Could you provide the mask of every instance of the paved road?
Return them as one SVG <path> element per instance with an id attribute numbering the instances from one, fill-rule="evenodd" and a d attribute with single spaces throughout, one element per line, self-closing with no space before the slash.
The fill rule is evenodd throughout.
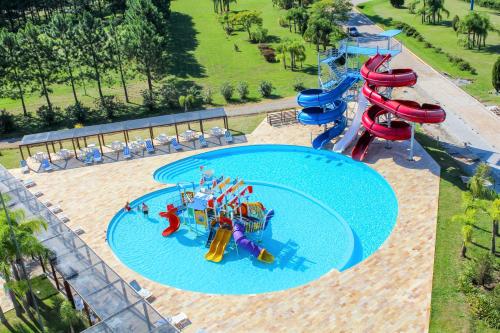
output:
<path id="1" fill-rule="evenodd" d="M 436 71 L 407 49 L 403 47 L 403 52 L 392 61 L 392 68 L 404 67 L 414 69 L 419 76 L 415 90 L 421 98 L 420 102 L 439 103 L 447 111 L 447 119 L 440 127 L 450 139 L 452 145 L 456 145 L 459 151 L 465 143 L 469 151 L 478 156 L 492 166 L 492 167 L 500 178 L 500 117 L 496 116 L 478 101 L 457 86 L 451 81 Z M 351 15 L 348 24 L 357 27 L 360 32 L 366 34 L 375 34 L 383 31 L 363 15 L 355 11 Z M 358 0 L 358 4 L 364 1 Z"/>

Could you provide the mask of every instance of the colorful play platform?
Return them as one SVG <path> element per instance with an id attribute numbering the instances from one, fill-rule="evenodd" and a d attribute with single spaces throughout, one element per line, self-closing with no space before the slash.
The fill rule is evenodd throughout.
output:
<path id="1" fill-rule="evenodd" d="M 273 263 L 275 257 L 265 249 L 257 244 L 261 242 L 262 236 L 274 214 L 274 210 L 267 210 L 261 202 L 254 202 L 250 201 L 253 190 L 252 185 L 246 185 L 244 180 L 227 178 L 223 176 L 215 177 L 213 170 L 204 170 L 204 166 L 199 166 L 202 172 L 199 187 L 194 183 L 180 183 L 176 185 L 179 191 L 179 201 L 167 204 L 167 211 L 158 214 L 169 221 L 169 226 L 163 231 L 162 236 L 167 237 L 179 230 L 182 223 L 198 234 L 203 233 L 206 237 L 206 247 L 210 249 L 205 255 L 205 259 L 214 262 L 219 262 L 223 260 L 225 252 L 233 238 L 233 244 L 229 248 L 238 251 L 238 248 L 244 249 L 260 261 L 266 263 Z"/>
<path id="2" fill-rule="evenodd" d="M 438 105 L 424 103 L 422 105 L 415 101 L 391 99 L 392 89 L 400 87 L 407 87 L 415 85 L 417 81 L 417 74 L 411 69 L 391 69 L 390 60 L 401 52 L 403 46 L 392 38 L 401 32 L 399 30 L 388 30 L 376 36 L 342 40 L 337 48 L 319 54 L 318 65 L 319 89 L 310 89 L 300 92 L 297 97 L 297 103 L 304 107 L 297 117 L 298 121 L 305 125 L 321 125 L 325 127 L 324 132 L 311 141 L 314 149 L 321 149 L 326 144 L 343 133 L 346 127 L 350 127 L 342 138 L 335 143 L 333 150 L 341 153 L 357 138 L 361 125 L 365 128 L 352 150 L 351 155 L 354 160 L 363 160 L 368 152 L 368 147 L 375 137 L 391 141 L 411 140 L 409 156 L 409 160 L 413 159 L 415 123 L 442 123 L 446 117 L 445 111 Z M 358 107 L 351 120 L 346 115 L 347 103 L 357 97 Z M 371 57 L 360 67 L 361 59 Z M 363 80 L 362 89 L 358 84 Z M 329 129 L 327 124 L 332 124 Z M 367 108 L 369 102 L 372 105 Z"/>

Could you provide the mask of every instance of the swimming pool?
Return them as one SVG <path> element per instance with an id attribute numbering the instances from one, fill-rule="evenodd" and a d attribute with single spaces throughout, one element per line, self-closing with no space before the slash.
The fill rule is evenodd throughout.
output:
<path id="1" fill-rule="evenodd" d="M 164 166 L 154 173 L 154 179 L 167 185 L 183 181 L 199 181 L 201 167 L 215 170 L 217 174 L 241 178 L 254 187 L 253 197 L 276 212 L 259 245 L 265 248 L 277 258 L 272 264 L 263 264 L 242 249 L 227 250 L 220 264 L 205 260 L 207 235 L 202 232 L 197 233 L 183 225 L 180 230 L 167 238 L 161 236 L 162 230 L 168 226 L 168 222 L 158 216 L 159 211 L 164 211 L 167 199 L 177 192 L 176 186 L 150 193 L 130 203 L 135 207 L 145 201 L 151 209 L 148 219 L 135 211 L 126 214 L 123 210 L 115 215 L 108 228 L 108 241 L 115 254 L 124 264 L 145 277 L 163 284 L 180 289 L 215 294 L 254 294 L 281 290 L 303 285 L 320 277 L 333 269 L 344 270 L 364 260 L 378 249 L 390 234 L 396 222 L 398 207 L 394 193 L 386 181 L 377 173 L 367 166 L 342 155 L 326 151 L 319 151 L 304 147 L 281 145 L 257 145 L 222 149 L 189 157 Z"/>

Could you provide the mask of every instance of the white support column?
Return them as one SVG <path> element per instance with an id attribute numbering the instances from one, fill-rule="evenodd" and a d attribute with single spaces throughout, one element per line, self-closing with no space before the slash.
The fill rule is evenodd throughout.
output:
<path id="1" fill-rule="evenodd" d="M 410 161 L 414 161 L 414 141 L 415 127 L 415 123 L 411 123 L 411 132 L 410 147 L 409 156 L 408 160 Z"/>

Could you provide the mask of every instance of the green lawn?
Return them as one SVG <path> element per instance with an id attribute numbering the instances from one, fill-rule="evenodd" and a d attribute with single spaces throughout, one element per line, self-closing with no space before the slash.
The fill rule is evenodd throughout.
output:
<path id="1" fill-rule="evenodd" d="M 442 333 L 449 332 L 499 332 L 487 327 L 483 322 L 471 318 L 464 295 L 458 289 L 458 278 L 465 261 L 460 258 L 460 253 L 462 241 L 461 232 L 462 225 L 451 221 L 451 217 L 456 214 L 461 213 L 462 209 L 460 204 L 462 194 L 466 189 L 459 177 L 461 173 L 455 160 L 449 155 L 433 139 L 417 132 L 417 139 L 431 155 L 441 165 L 441 175 L 435 256 L 431 311 L 430 332 Z M 476 258 L 481 254 L 489 251 L 491 232 L 491 222 L 487 220 L 486 216 L 482 215 L 476 225 L 473 236 L 473 244 L 468 251 L 468 256 Z"/>
<path id="2" fill-rule="evenodd" d="M 68 328 L 62 323 L 59 317 L 59 309 L 60 303 L 64 300 L 64 296 L 57 291 L 46 277 L 41 276 L 32 279 L 33 285 L 33 289 L 41 301 L 39 304 L 40 311 L 45 328 L 45 332 L 56 333 L 69 332 Z M 4 325 L 0 324 L 0 333 L 42 333 L 38 326 L 31 320 L 29 316 L 25 314 L 20 318 L 16 317 L 14 309 L 5 313 L 8 321 L 8 325 Z M 75 332 L 80 332 L 85 328 L 82 323 L 75 328 Z"/>
<path id="3" fill-rule="evenodd" d="M 500 96 L 492 94 L 491 73 L 493 64 L 500 54 L 500 37 L 498 33 L 492 32 L 488 35 L 486 48 L 479 51 L 466 49 L 458 45 L 458 39 L 451 26 L 451 21 L 455 14 L 462 18 L 468 13 L 469 3 L 459 0 L 445 0 L 445 6 L 450 12 L 450 18 L 444 17 L 444 21 L 439 25 L 422 24 L 419 15 L 410 14 L 406 8 L 400 9 L 393 8 L 388 0 L 372 0 L 360 6 L 361 12 L 383 28 L 389 28 L 392 20 L 401 21 L 411 25 L 417 29 L 427 41 L 449 53 L 467 60 L 477 71 L 477 75 L 471 75 L 470 73 L 461 71 L 450 63 L 445 55 L 437 53 L 431 49 L 426 48 L 424 44 L 402 34 L 398 37 L 407 47 L 437 70 L 441 72 L 445 72 L 455 77 L 471 79 L 473 83 L 463 87 L 463 89 L 483 102 L 496 104 L 500 103 Z M 488 14 L 493 25 L 500 29 L 500 12 L 476 6 L 474 10 Z"/>
<path id="4" fill-rule="evenodd" d="M 241 81 L 248 81 L 250 90 L 250 102 L 261 98 L 257 89 L 260 81 L 268 79 L 276 88 L 272 97 L 294 95 L 293 84 L 298 78 L 308 86 L 317 86 L 317 54 L 313 45 L 307 45 L 307 59 L 302 70 L 294 72 L 284 69 L 281 63 L 268 63 L 260 54 L 256 44 L 250 44 L 246 31 L 237 31 L 228 37 L 223 30 L 212 10 L 212 2 L 205 0 L 178 0 L 172 2 L 171 29 L 172 40 L 169 52 L 172 56 L 172 62 L 166 65 L 169 73 L 191 81 L 203 87 L 209 87 L 215 92 L 214 103 L 225 104 L 219 90 L 222 83 L 226 81 L 236 84 Z M 257 10 L 262 12 L 263 25 L 269 32 L 271 45 L 276 45 L 284 36 L 302 40 L 301 36 L 279 26 L 277 19 L 286 12 L 272 6 L 272 0 L 246 0 L 231 4 L 232 10 Z M 71 88 L 65 85 L 51 85 L 53 92 L 51 96 L 54 105 L 64 107 L 73 103 Z M 128 83 L 132 102 L 143 103 L 139 92 L 147 87 L 145 79 L 139 76 Z M 97 91 L 92 82 L 87 82 L 86 86 L 87 96 L 85 96 L 83 86 L 77 87 L 82 103 L 92 107 L 97 96 Z M 8 99 L 0 99 L 0 109 L 6 108 L 10 112 L 21 113 L 21 102 Z M 123 92 L 116 74 L 111 85 L 104 88 L 106 94 L 113 94 L 120 98 L 124 97 Z M 27 97 L 28 110 L 34 111 L 46 101 L 35 92 Z M 235 91 L 234 97 L 237 104 L 239 97 Z M 235 51 L 234 45 L 238 45 L 239 51 Z"/>

